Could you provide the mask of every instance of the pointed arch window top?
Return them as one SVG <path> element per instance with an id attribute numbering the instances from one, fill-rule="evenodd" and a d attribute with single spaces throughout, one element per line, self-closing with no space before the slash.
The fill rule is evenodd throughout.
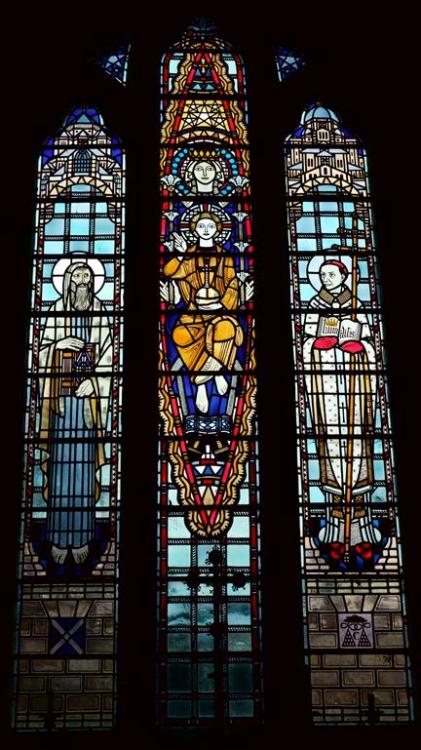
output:
<path id="1" fill-rule="evenodd" d="M 55 157 L 62 148 L 68 146 L 78 146 L 82 149 L 79 153 L 78 162 L 79 166 L 84 159 L 85 166 L 90 155 L 82 150 L 87 147 L 92 147 L 94 141 L 101 137 L 107 139 L 107 146 L 111 148 L 112 157 L 121 167 L 123 159 L 121 143 L 119 138 L 108 133 L 102 115 L 92 106 L 76 107 L 64 120 L 63 125 L 56 137 L 47 139 L 42 150 L 42 167 Z"/>
<path id="2" fill-rule="evenodd" d="M 65 119 L 63 125 L 65 127 L 74 124 L 95 124 L 104 127 L 104 122 L 102 117 L 96 109 L 92 107 L 77 107 Z"/>
<path id="3" fill-rule="evenodd" d="M 204 17 L 199 17 L 192 22 L 186 29 L 176 47 L 185 50 L 185 49 L 197 47 L 209 49 L 228 50 L 232 49 L 232 45 L 221 37 L 215 23 L 211 20 Z"/>
<path id="4" fill-rule="evenodd" d="M 197 17 L 188 28 L 188 32 L 193 32 L 205 36 L 214 35 L 217 30 L 216 24 L 212 20 L 205 17 Z"/>
<path id="5" fill-rule="evenodd" d="M 93 136 L 96 138 L 101 134 L 108 138 L 107 133 L 102 115 L 94 108 L 90 106 L 76 107 L 65 118 L 61 129 L 57 136 L 48 138 L 45 142 L 42 151 L 42 167 L 57 155 L 57 148 L 62 147 L 71 143 L 72 146 L 78 145 L 84 147 L 91 143 Z M 111 139 L 113 158 L 122 166 L 122 156 L 121 145 L 119 139 L 113 136 Z M 82 158 L 80 155 L 79 162 Z"/>
<path id="6" fill-rule="evenodd" d="M 215 24 L 207 19 L 199 19 L 191 24 L 180 38 L 162 58 L 162 71 L 161 78 L 163 95 L 182 96 L 195 96 L 199 94 L 211 97 L 243 97 L 245 93 L 245 83 L 244 68 L 242 58 L 233 49 L 231 45 L 219 36 Z"/>
<path id="7" fill-rule="evenodd" d="M 209 43 L 222 45 L 225 48 L 229 48 L 231 45 L 219 37 L 216 24 L 210 19 L 203 17 L 199 17 L 193 21 L 183 34 L 182 41 L 186 41 L 200 43 Z"/>

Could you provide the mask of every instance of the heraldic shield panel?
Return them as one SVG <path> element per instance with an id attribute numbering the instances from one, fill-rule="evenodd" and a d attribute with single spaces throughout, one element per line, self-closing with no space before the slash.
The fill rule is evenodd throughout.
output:
<path id="1" fill-rule="evenodd" d="M 161 197 L 162 201 L 159 362 L 159 389 L 161 428 L 159 468 L 159 713 L 161 723 L 205 724 L 217 721 L 231 723 L 260 719 L 259 598 L 258 460 L 257 456 L 253 286 L 253 252 L 249 182 L 249 155 L 243 62 L 208 21 L 198 20 L 162 59 Z"/>
<path id="2" fill-rule="evenodd" d="M 299 128 L 286 140 L 285 153 L 289 230 L 292 322 L 294 341 L 301 542 L 306 656 L 311 668 L 314 721 L 318 723 L 352 723 L 405 722 L 411 719 L 410 683 L 396 489 L 384 349 L 383 329 L 365 150 L 343 126 L 335 113 L 317 103 L 304 111 Z"/>
<path id="3" fill-rule="evenodd" d="M 100 114 L 93 108 L 78 108 L 67 117 L 59 134 L 45 142 L 39 161 L 25 422 L 25 453 L 19 581 L 18 625 L 16 640 L 14 726 L 22 730 L 109 728 L 114 724 L 118 533 L 120 493 L 121 381 L 124 200 L 125 188 L 124 156 L 118 140 L 108 134 Z"/>

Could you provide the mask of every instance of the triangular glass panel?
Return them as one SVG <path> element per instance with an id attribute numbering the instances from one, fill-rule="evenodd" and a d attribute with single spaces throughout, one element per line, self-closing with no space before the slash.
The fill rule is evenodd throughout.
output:
<path id="1" fill-rule="evenodd" d="M 282 82 L 292 74 L 304 67 L 306 63 L 304 57 L 293 52 L 281 46 L 276 53 L 276 63 L 279 81 Z"/>
<path id="2" fill-rule="evenodd" d="M 127 85 L 128 61 L 130 52 L 131 44 L 129 43 L 122 45 L 114 52 L 101 58 L 96 63 L 122 84 Z"/>

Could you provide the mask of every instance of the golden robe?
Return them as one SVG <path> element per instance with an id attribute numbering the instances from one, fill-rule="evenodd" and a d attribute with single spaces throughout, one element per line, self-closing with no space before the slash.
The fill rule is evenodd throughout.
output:
<path id="1" fill-rule="evenodd" d="M 183 258 L 174 258 L 167 262 L 163 270 L 165 275 L 178 283 L 181 296 L 187 308 L 191 313 L 182 314 L 173 331 L 173 339 L 180 357 L 189 370 L 201 371 L 211 356 L 221 364 L 223 368 L 229 370 L 233 367 L 239 347 L 243 340 L 243 332 L 236 318 L 228 315 L 221 314 L 220 309 L 237 310 L 239 300 L 239 285 L 232 257 L 223 254 L 222 248 L 217 245 L 206 256 L 204 249 L 200 247 L 200 256 L 197 252 L 197 245 L 192 245 L 186 252 Z M 206 312 L 206 306 L 201 299 L 204 289 L 215 296 L 214 308 L 219 307 L 218 312 Z"/>

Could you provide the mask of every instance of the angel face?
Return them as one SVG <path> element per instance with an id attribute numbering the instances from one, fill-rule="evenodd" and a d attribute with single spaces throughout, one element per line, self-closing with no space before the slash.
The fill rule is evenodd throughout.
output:
<path id="1" fill-rule="evenodd" d="M 200 161 L 195 164 L 193 168 L 193 174 L 196 181 L 199 189 L 203 186 L 208 187 L 213 184 L 216 176 L 216 170 L 212 163 L 208 161 Z"/>

